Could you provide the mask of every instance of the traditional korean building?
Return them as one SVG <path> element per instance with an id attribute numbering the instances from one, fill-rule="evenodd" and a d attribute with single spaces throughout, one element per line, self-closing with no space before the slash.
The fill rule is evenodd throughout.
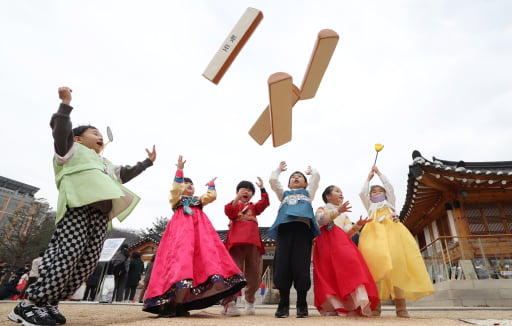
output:
<path id="1" fill-rule="evenodd" d="M 141 259 L 145 264 L 151 260 L 152 256 L 156 254 L 160 241 L 160 237 L 156 235 L 149 235 L 140 239 L 136 242 L 129 245 L 129 249 L 130 257 L 133 252 L 138 251 L 141 255 Z"/>
<path id="2" fill-rule="evenodd" d="M 436 290 L 435 295 L 419 300 L 418 304 L 455 305 L 472 306 L 476 305 L 501 306 L 512 306 L 512 161 L 500 162 L 471 162 L 442 160 L 434 157 L 431 161 L 423 157 L 420 152 L 414 150 L 412 163 L 409 168 L 406 197 L 400 215 L 400 219 L 417 240 Z"/>

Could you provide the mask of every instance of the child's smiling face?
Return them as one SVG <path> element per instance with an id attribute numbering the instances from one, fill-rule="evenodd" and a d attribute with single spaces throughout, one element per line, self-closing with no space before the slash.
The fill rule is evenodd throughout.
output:
<path id="1" fill-rule="evenodd" d="M 291 189 L 299 189 L 306 188 L 308 184 L 307 183 L 306 179 L 304 177 L 301 173 L 295 173 L 290 176 L 288 187 Z"/>
<path id="2" fill-rule="evenodd" d="M 326 196 L 327 202 L 336 205 L 340 205 L 343 201 L 344 196 L 340 188 L 338 187 L 334 187 L 331 192 L 331 193 Z"/>
<path id="3" fill-rule="evenodd" d="M 104 143 L 102 135 L 100 131 L 94 128 L 87 128 L 80 136 L 76 136 L 74 137 L 74 141 L 83 145 L 93 150 L 97 153 L 100 154 L 104 146 Z"/>

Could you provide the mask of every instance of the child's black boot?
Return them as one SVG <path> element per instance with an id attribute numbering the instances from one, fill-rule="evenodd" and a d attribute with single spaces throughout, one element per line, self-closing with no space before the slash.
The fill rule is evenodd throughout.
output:
<path id="1" fill-rule="evenodd" d="M 307 298 L 307 292 L 303 291 L 299 291 L 297 294 L 296 313 L 296 317 L 299 318 L 304 318 L 308 316 L 308 306 L 306 296 Z"/>
<path id="2" fill-rule="evenodd" d="M 286 291 L 280 290 L 280 299 L 277 310 L 275 314 L 276 319 L 277 318 L 287 318 L 289 315 L 289 307 L 290 303 L 289 298 L 289 290 Z"/>

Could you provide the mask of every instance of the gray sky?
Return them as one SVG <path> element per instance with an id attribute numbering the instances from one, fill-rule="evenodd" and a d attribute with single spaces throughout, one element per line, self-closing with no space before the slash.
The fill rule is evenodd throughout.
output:
<path id="1" fill-rule="evenodd" d="M 322 205 L 320 193 L 330 184 L 339 185 L 354 208 L 351 217 L 354 221 L 365 211 L 357 195 L 375 158 L 374 143 L 385 144 L 377 164 L 395 186 L 398 210 L 402 207 L 406 191 L 406 181 L 412 151 L 417 149 L 425 156 L 457 161 L 510 161 L 512 85 L 512 1 L 344 1 L 281 1 L 269 0 L 246 2 L 238 0 L 156 1 L 116 1 L 0 0 L 0 25 L 2 45 L 0 53 L 0 95 L 2 154 L 0 175 L 39 187 L 38 197 L 46 198 L 53 207 L 57 201 L 52 164 L 53 147 L 49 121 L 59 104 L 57 88 L 65 85 L 73 88 L 72 120 L 75 125 L 92 123 L 103 132 L 110 126 L 115 138 L 105 151 L 105 156 L 116 164 L 132 164 L 146 157 L 145 148 L 156 144 L 158 156 L 154 166 L 126 185 L 143 198 L 129 218 L 116 226 L 135 229 L 151 226 L 156 217 L 172 215 L 167 198 L 179 154 L 187 160 L 184 173 L 195 181 L 197 195 L 206 192 L 205 182 L 217 176 L 218 200 L 204 208 L 217 230 L 228 228 L 223 208 L 234 196 L 236 184 L 241 180 L 262 177 L 270 193 L 271 205 L 260 217 L 260 226 L 271 226 L 277 212 L 278 200 L 267 184 L 270 173 L 283 160 L 288 161 L 288 171 L 281 175 L 284 185 L 291 172 L 312 166 L 320 170 L 321 182 L 313 207 Z M 326 27 L 340 34 L 340 40 L 315 98 L 299 102 L 293 110 L 293 138 L 290 143 L 274 149 L 270 139 L 260 147 L 247 133 L 268 103 L 267 78 L 277 71 L 291 74 L 296 85 L 300 85 L 318 32 Z M 219 84 L 215 85 L 200 75 L 247 7 L 262 10 L 264 18 Z"/>

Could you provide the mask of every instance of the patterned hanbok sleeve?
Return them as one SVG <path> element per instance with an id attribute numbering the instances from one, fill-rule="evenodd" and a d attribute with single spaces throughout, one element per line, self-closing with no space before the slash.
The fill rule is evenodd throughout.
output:
<path id="1" fill-rule="evenodd" d="M 199 198 L 203 205 L 204 206 L 212 202 L 216 199 L 216 195 L 217 195 L 214 182 L 210 182 L 208 185 L 208 189 L 206 194 L 201 195 L 200 198 Z"/>
<path id="2" fill-rule="evenodd" d="M 184 188 L 184 185 L 183 170 L 177 170 L 172 184 L 169 197 L 169 201 L 172 207 L 173 209 L 178 202 L 180 198 Z"/>
<path id="3" fill-rule="evenodd" d="M 315 213 L 315 217 L 319 226 L 321 227 L 328 224 L 339 214 L 336 209 L 331 209 L 327 207 L 321 207 L 317 209 Z"/>

